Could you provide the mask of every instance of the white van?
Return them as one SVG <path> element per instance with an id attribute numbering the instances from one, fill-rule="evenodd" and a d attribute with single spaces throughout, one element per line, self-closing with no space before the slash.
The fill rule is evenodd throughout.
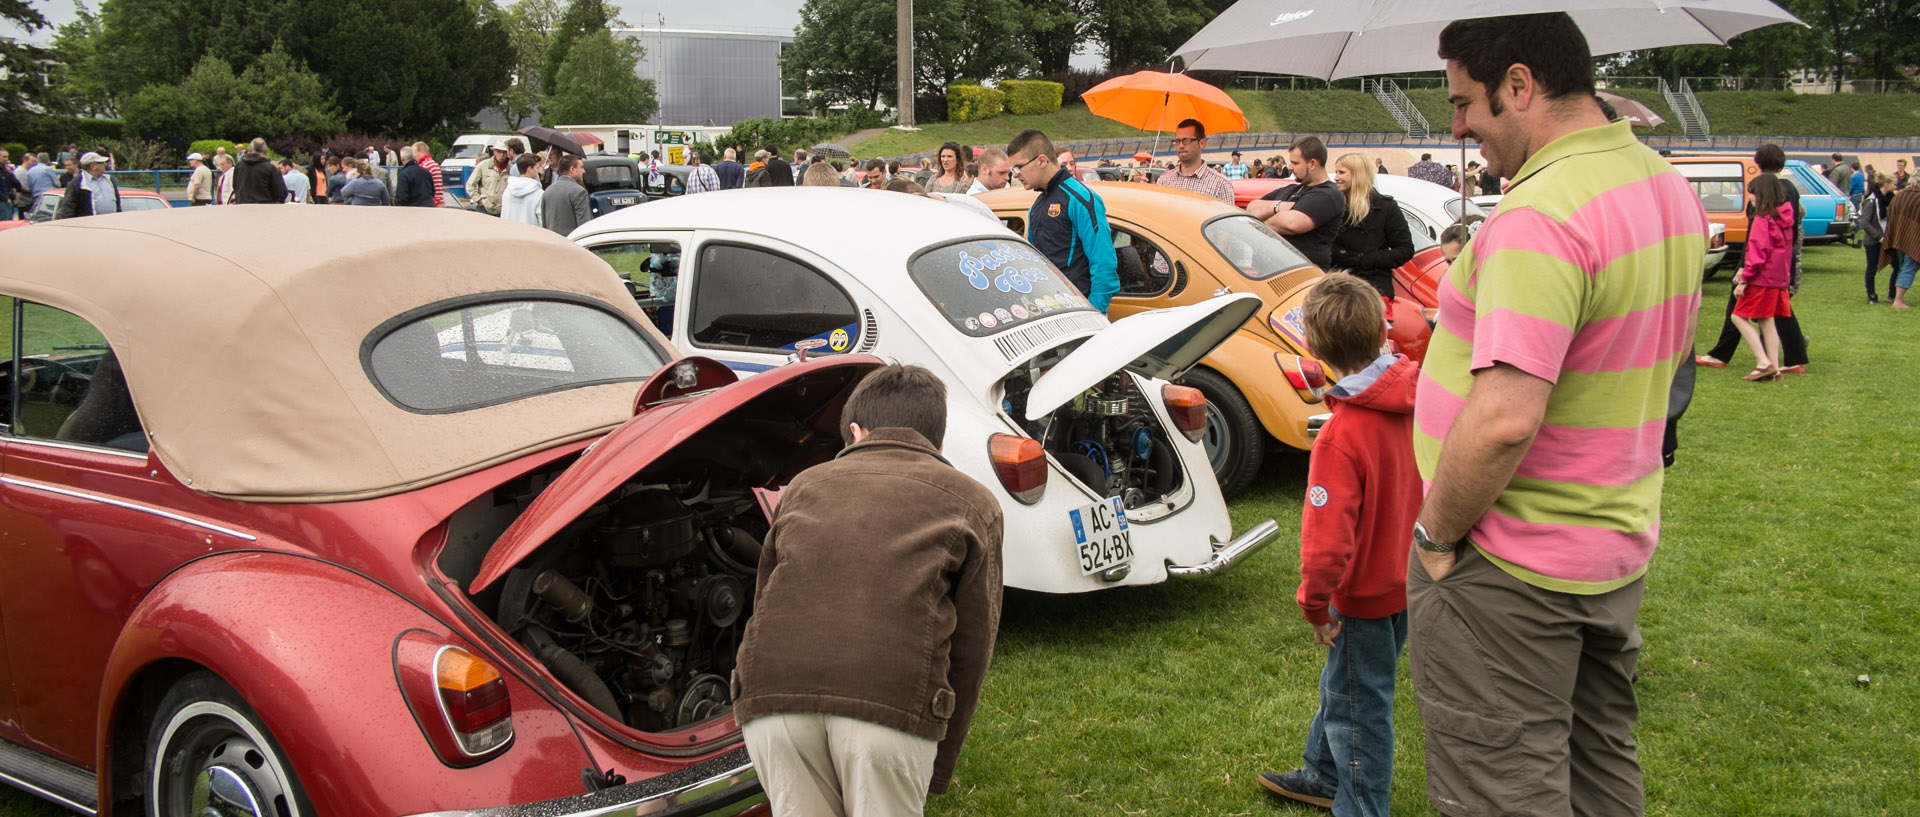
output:
<path id="1" fill-rule="evenodd" d="M 486 157 L 494 146 L 504 146 L 509 139 L 519 139 L 524 149 L 532 141 L 517 133 L 488 132 L 461 134 L 454 140 L 450 153 L 439 159 L 444 186 L 450 191 L 457 191 L 462 197 L 466 196 L 464 185 L 477 160 Z"/>
<path id="2" fill-rule="evenodd" d="M 622 124 L 618 125 L 572 125 L 555 128 L 563 132 L 573 134 L 591 134 L 601 140 L 601 144 L 584 147 L 587 153 L 603 152 L 631 156 L 650 151 L 660 151 L 663 162 L 667 164 L 685 164 L 687 150 L 696 144 L 708 142 L 730 131 L 730 127 L 684 126 Z"/>

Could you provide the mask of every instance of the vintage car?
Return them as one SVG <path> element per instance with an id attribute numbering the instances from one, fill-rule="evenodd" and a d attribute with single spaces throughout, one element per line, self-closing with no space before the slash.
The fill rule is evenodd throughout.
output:
<path id="1" fill-rule="evenodd" d="M 65 188 L 55 187 L 42 192 L 27 210 L 23 221 L 0 222 L 0 229 L 6 229 L 32 223 L 41 223 L 56 220 L 58 204 L 64 198 Z M 120 191 L 122 209 L 126 212 L 169 209 L 173 206 L 162 196 L 151 190 L 122 187 Z"/>
<path id="2" fill-rule="evenodd" d="M 728 677 L 750 605 L 758 543 L 768 527 L 755 494 L 838 452 L 838 406 L 877 358 L 841 355 L 738 382 L 716 362 L 679 359 L 597 258 L 540 228 L 425 208 L 241 207 L 102 215 L 0 234 L 0 303 L 14 344 L 4 361 L 7 424 L 0 440 L 0 529 L 7 533 L 0 608 L 0 779 L 81 812 L 155 815 L 552 815 L 764 813 L 763 796 L 730 713 Z M 284 235 L 353 235 L 287 253 Z"/>
<path id="3" fill-rule="evenodd" d="M 589 193 L 590 217 L 597 218 L 623 208 L 645 203 L 649 198 L 639 190 L 641 174 L 633 160 L 618 155 L 594 155 L 583 158 L 583 185 Z"/>
<path id="4" fill-rule="evenodd" d="M 833 187 L 750 189 L 669 199 L 584 224 L 570 236 L 620 269 L 635 269 L 634 255 L 677 257 L 672 336 L 679 349 L 721 360 L 740 372 L 777 372 L 795 358 L 868 353 L 929 367 L 949 388 L 945 453 L 955 466 L 989 487 L 1002 501 L 1006 523 L 1004 583 L 1011 587 L 1054 593 L 1074 593 L 1202 575 L 1224 568 L 1276 538 L 1279 529 L 1270 519 L 1234 537 L 1228 511 L 1199 442 L 1208 415 L 1200 392 L 1168 383 L 1234 332 L 1262 303 L 1257 296 L 1195 297 L 1187 307 L 1142 314 L 1111 324 L 1029 244 L 971 210 L 906 194 Z"/>
<path id="5" fill-rule="evenodd" d="M 1108 310 L 1117 319 L 1142 311 L 1205 301 L 1222 291 L 1251 293 L 1263 303 L 1235 334 L 1179 380 L 1202 391 L 1209 409 L 1203 445 L 1224 494 L 1231 498 L 1246 488 L 1258 473 L 1270 440 L 1301 450 L 1312 445 L 1311 418 L 1328 410 L 1321 398 L 1326 384 L 1324 368 L 1307 350 L 1299 304 L 1323 274 L 1285 240 L 1252 216 L 1203 195 L 1164 187 L 1121 183 L 1090 185 L 1103 199 L 1117 253 L 1121 290 Z M 1406 264 L 1395 274 L 1401 297 L 1393 299 L 1391 337 L 1402 352 L 1421 359 L 1430 339 L 1433 284 L 1447 267 L 1435 248 L 1428 259 L 1438 263 L 1423 271 Z M 1009 190 L 980 195 L 1015 232 L 1023 232 L 1034 192 Z M 1425 299 L 1410 296 L 1416 289 L 1426 293 Z"/>

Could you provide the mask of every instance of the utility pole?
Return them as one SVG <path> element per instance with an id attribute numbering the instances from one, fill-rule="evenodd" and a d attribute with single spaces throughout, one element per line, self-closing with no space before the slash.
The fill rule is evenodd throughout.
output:
<path id="1" fill-rule="evenodd" d="M 896 33 L 897 53 L 897 127 L 905 129 L 915 128 L 914 107 L 915 98 L 912 0 L 897 0 L 897 29 Z"/>

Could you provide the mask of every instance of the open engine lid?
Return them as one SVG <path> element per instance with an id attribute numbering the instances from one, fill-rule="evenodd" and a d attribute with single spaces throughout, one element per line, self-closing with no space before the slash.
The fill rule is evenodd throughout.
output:
<path id="1" fill-rule="evenodd" d="M 778 367 L 682 403 L 647 408 L 591 445 L 581 457 L 539 495 L 490 548 L 467 592 L 476 593 L 491 585 L 624 482 L 651 465 L 696 442 L 712 444 L 743 462 L 763 454 L 755 474 L 765 473 L 765 482 L 783 485 L 803 469 L 831 457 L 842 446 L 837 425 L 846 399 L 863 376 L 885 363 L 870 355 L 840 355 Z M 760 439 L 742 433 L 750 422 Z"/>
<path id="2" fill-rule="evenodd" d="M 1043 417 L 1122 368 L 1149 378 L 1172 379 L 1190 368 L 1241 327 L 1263 305 L 1260 296 L 1239 292 L 1190 305 L 1143 312 L 1122 319 L 1094 335 L 1035 381 L 1027 400 L 1026 420 Z"/>

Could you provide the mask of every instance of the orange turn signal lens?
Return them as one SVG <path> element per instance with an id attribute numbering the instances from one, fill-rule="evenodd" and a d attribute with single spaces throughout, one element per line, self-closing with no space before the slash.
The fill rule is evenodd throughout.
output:
<path id="1" fill-rule="evenodd" d="M 1025 504 L 1033 504 L 1041 498 L 1046 486 L 1048 465 L 1042 445 L 1032 438 L 1005 434 L 994 434 L 989 437 L 989 454 L 995 472 L 1004 488 L 1017 500 Z"/>
<path id="2" fill-rule="evenodd" d="M 1205 434 L 1207 422 L 1207 402 L 1203 393 L 1195 388 L 1169 384 L 1163 387 L 1162 397 L 1173 423 L 1189 441 L 1199 442 Z"/>
<path id="3" fill-rule="evenodd" d="M 484 660 L 458 647 L 448 646 L 441 650 L 436 659 L 435 673 L 442 712 L 462 750 L 469 755 L 482 755 L 499 747 L 512 737 L 511 704 L 505 680 L 493 666 Z"/>

